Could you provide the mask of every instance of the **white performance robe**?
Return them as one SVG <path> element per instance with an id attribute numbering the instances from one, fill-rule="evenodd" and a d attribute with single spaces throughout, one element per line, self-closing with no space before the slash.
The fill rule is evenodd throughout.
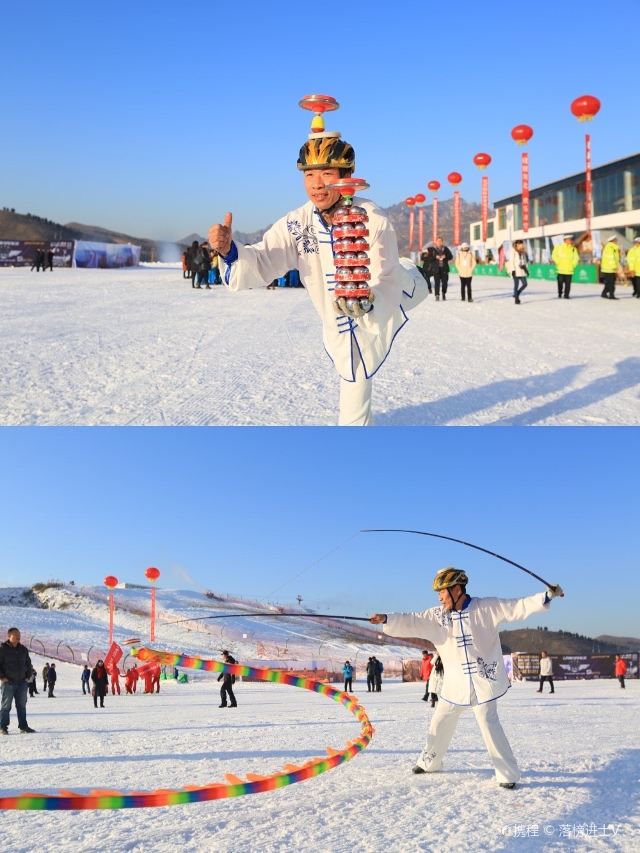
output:
<path id="1" fill-rule="evenodd" d="M 435 645 L 444 665 L 444 680 L 440 696 L 451 704 L 467 706 L 475 703 L 481 704 L 496 699 L 504 694 L 510 686 L 504 665 L 498 630 L 500 623 L 519 621 L 548 608 L 544 592 L 520 599 L 472 598 L 462 611 L 447 611 L 439 605 L 420 613 L 389 614 L 383 627 L 384 633 L 396 637 L 416 637 L 429 640 Z"/>
<path id="2" fill-rule="evenodd" d="M 328 229 L 311 201 L 278 220 L 265 234 L 261 242 L 251 246 L 236 244 L 239 259 L 228 265 L 220 258 L 222 280 L 233 291 L 269 283 L 291 269 L 297 269 L 315 308 L 322 321 L 324 346 L 341 378 L 349 382 L 356 381 L 359 364 L 367 379 L 371 378 L 385 361 L 396 335 L 408 320 L 407 312 L 424 299 L 428 292 L 426 283 L 418 269 L 407 259 L 399 259 L 396 235 L 391 223 L 372 202 L 355 197 L 354 204 L 364 207 L 368 214 L 370 273 L 370 285 L 375 295 L 374 309 L 359 319 L 336 315 L 334 307 L 335 271 L 333 248 L 332 228 Z"/>

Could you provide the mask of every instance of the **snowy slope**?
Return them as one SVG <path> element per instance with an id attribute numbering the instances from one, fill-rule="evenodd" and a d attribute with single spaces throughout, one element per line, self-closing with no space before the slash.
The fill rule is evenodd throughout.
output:
<path id="1" fill-rule="evenodd" d="M 515 792 L 497 788 L 472 713 L 462 715 L 442 773 L 415 778 L 410 772 L 431 714 L 419 684 L 386 683 L 381 694 L 368 694 L 360 681 L 355 686 L 376 730 L 371 747 L 348 763 L 319 777 L 275 792 L 204 804 L 122 812 L 6 812 L 2 817 L 2 849 L 15 853 L 106 850 L 163 853 L 213 851 L 337 851 L 494 851 L 638 850 L 640 843 L 640 805 L 638 801 L 640 685 L 630 681 L 625 692 L 613 680 L 558 683 L 556 695 L 536 695 L 532 683 L 516 684 L 500 702 L 501 718 L 524 773 Z M 86 790 L 96 787 L 136 790 L 224 781 L 224 773 L 274 772 L 287 763 L 323 755 L 327 745 L 340 747 L 358 732 L 358 724 L 341 706 L 306 691 L 274 685 L 237 684 L 238 709 L 218 709 L 217 685 L 212 681 L 177 684 L 163 681 L 159 695 L 108 696 L 101 711 L 80 691 L 80 667 L 59 663 L 59 682 L 54 700 L 41 694 L 28 701 L 29 721 L 38 734 L 18 736 L 13 718 L 9 737 L 1 739 L 2 794 L 24 791 Z"/>
<path id="2" fill-rule="evenodd" d="M 119 271 L 68 269 L 44 275 L 21 269 L 0 269 L 4 321 L 0 333 L 0 424 L 324 425 L 336 422 L 338 379 L 322 348 L 320 323 L 304 290 L 260 289 L 231 294 L 223 287 L 194 291 L 178 269 L 160 266 Z M 457 278 L 453 275 L 448 300 L 437 303 L 430 299 L 413 313 L 374 384 L 373 403 L 377 425 L 511 424 L 518 425 L 598 425 L 639 424 L 637 326 L 640 304 L 621 286 L 617 303 L 600 299 L 597 285 L 573 285 L 571 300 L 557 300 L 555 283 L 531 281 L 520 306 L 514 306 L 508 279 L 474 278 L 474 303 L 460 303 Z"/>
<path id="3" fill-rule="evenodd" d="M 360 667 L 368 655 L 374 655 L 396 670 L 402 659 L 420 658 L 420 649 L 397 642 L 374 631 L 359 630 L 363 636 L 355 637 L 349 623 L 324 624 L 313 619 L 292 617 L 263 618 L 239 615 L 250 611 L 274 612 L 274 605 L 247 604 L 235 599 L 212 600 L 197 591 L 159 589 L 155 647 L 220 658 L 221 649 L 227 648 L 240 660 L 246 662 L 257 659 L 276 660 L 295 666 L 296 662 L 324 666 L 330 661 L 337 671 L 348 657 Z M 108 594 L 104 588 L 68 586 L 49 588 L 36 594 L 45 609 L 23 605 L 27 591 L 14 588 L 0 590 L 0 631 L 15 624 L 29 640 L 28 646 L 37 651 L 43 648 L 38 642 L 45 643 L 48 653 L 52 655 L 52 644 L 63 643 L 58 659 L 71 660 L 69 649 L 77 652 L 76 659 L 84 661 L 87 651 L 93 650 L 89 660 L 93 662 L 108 649 Z M 127 588 L 115 590 L 114 639 L 121 644 L 132 637 L 149 638 L 150 593 L 148 589 Z M 236 612 L 240 614 L 232 619 L 208 620 L 197 617 Z"/>

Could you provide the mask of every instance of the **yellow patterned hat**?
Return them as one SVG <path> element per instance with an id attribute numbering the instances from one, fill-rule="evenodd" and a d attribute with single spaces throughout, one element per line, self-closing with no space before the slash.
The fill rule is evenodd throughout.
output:
<path id="1" fill-rule="evenodd" d="M 433 590 L 438 591 L 450 588 L 457 585 L 466 586 L 468 582 L 468 577 L 464 571 L 457 569 L 453 566 L 449 566 L 438 571 L 433 582 Z"/>
<path id="2" fill-rule="evenodd" d="M 332 96 L 324 95 L 307 95 L 298 103 L 302 108 L 312 111 L 314 115 L 311 126 L 311 132 L 306 143 L 301 147 L 297 163 L 297 168 L 304 171 L 316 169 L 326 169 L 333 168 L 344 170 L 355 171 L 355 153 L 353 147 L 348 143 L 340 138 L 340 133 L 336 131 L 326 131 L 323 116 L 325 112 L 332 111 L 338 108 L 339 104 Z"/>

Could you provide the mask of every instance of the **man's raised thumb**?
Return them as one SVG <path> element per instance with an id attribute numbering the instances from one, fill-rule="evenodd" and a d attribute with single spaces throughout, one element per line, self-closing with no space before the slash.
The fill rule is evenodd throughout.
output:
<path id="1" fill-rule="evenodd" d="M 227 228 L 231 229 L 232 227 L 232 213 L 228 211 L 225 215 L 223 225 Z"/>

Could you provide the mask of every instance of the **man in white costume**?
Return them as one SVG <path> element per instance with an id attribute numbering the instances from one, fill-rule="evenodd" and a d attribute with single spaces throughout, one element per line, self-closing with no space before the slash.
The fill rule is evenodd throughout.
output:
<path id="1" fill-rule="evenodd" d="M 520 599 L 473 598 L 466 593 L 468 578 L 465 572 L 448 566 L 437 573 L 433 582 L 433 589 L 438 592 L 441 605 L 419 613 L 395 614 L 374 614 L 369 620 L 375 624 L 384 624 L 384 633 L 397 637 L 417 637 L 430 640 L 435 646 L 444 664 L 444 681 L 438 704 L 429 728 L 427 740 L 414 768 L 413 773 L 439 772 L 461 712 L 467 707 L 472 708 L 495 769 L 496 780 L 503 788 L 514 788 L 520 776 L 518 765 L 499 721 L 496 701 L 510 686 L 505 669 L 498 630 L 499 623 L 519 621 L 548 608 L 551 598 L 565 594 L 557 584 L 544 592 Z"/>
<path id="2" fill-rule="evenodd" d="M 226 213 L 224 224 L 213 225 L 209 231 L 209 243 L 222 256 L 221 276 L 232 292 L 270 282 L 291 269 L 297 269 L 322 323 L 324 346 L 340 377 L 339 425 L 364 426 L 371 424 L 371 380 L 388 356 L 395 336 L 408 320 L 407 312 L 427 296 L 427 286 L 416 266 L 406 259 L 399 259 L 396 235 L 391 223 L 372 202 L 356 197 L 353 204 L 363 207 L 368 215 L 371 300 L 364 310 L 358 302 L 350 311 L 344 299 L 335 300 L 336 274 L 332 217 L 341 200 L 340 191 L 328 187 L 338 179 L 351 176 L 356 165 L 353 147 L 334 132 L 311 133 L 301 149 L 297 165 L 303 173 L 304 185 L 309 201 L 281 218 L 265 233 L 261 242 L 252 246 L 242 246 L 232 240 L 232 213 Z"/>

